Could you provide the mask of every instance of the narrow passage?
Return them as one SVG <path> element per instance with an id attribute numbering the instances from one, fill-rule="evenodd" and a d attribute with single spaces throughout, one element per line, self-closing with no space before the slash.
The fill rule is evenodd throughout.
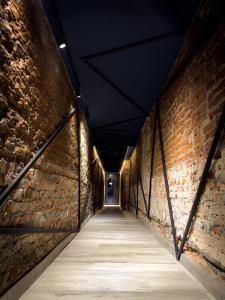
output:
<path id="1" fill-rule="evenodd" d="M 160 244 L 155 238 L 131 213 L 123 212 L 117 207 L 107 207 L 100 211 L 93 217 L 90 220 L 76 237 L 61 253 L 55 260 L 30 288 L 20 299 L 30 299 L 34 300 L 39 299 L 45 300 L 50 299 L 64 299 L 68 300 L 73 299 L 86 300 L 105 299 L 109 300 L 114 299 L 129 299 L 142 300 L 146 299 L 159 300 L 200 300 L 215 299 L 181 264 L 177 262 L 173 256 L 164 248 Z"/>

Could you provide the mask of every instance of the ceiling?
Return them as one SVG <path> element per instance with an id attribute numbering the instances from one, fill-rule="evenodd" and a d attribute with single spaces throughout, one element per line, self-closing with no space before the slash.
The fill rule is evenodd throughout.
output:
<path id="1" fill-rule="evenodd" d="M 107 171 L 118 171 L 126 151 L 126 147 L 135 145 L 140 131 L 151 108 L 159 95 L 164 81 L 176 57 L 194 13 L 199 5 L 200 0 L 84 0 L 80 1 L 68 0 L 44 0 L 42 1 L 58 44 L 65 42 L 67 47 L 60 50 L 72 83 L 76 89 L 81 88 L 84 103 L 80 106 L 85 107 L 88 123 L 91 133 L 93 142 L 98 148 L 105 167 Z"/>

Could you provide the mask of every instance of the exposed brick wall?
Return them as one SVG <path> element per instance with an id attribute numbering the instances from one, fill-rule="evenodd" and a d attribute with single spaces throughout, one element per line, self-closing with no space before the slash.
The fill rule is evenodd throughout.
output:
<path id="1" fill-rule="evenodd" d="M 92 190 L 92 180 L 93 180 L 91 176 L 91 164 L 93 160 L 93 153 L 92 149 L 90 145 L 90 140 L 88 128 L 86 122 L 84 118 L 82 118 L 80 124 L 80 137 L 81 149 L 80 147 L 81 153 L 80 162 L 81 190 L 81 221 L 85 220 L 88 215 L 93 211 Z"/>
<path id="2" fill-rule="evenodd" d="M 223 20 L 214 33 L 205 42 L 193 56 L 178 77 L 172 82 L 160 99 L 160 103 L 162 130 L 167 170 L 169 182 L 169 187 L 178 239 L 182 236 L 205 163 L 225 100 L 225 25 Z M 185 246 L 185 253 L 194 256 L 200 262 L 207 265 L 224 279 L 225 263 L 225 139 L 224 134 L 213 161 L 198 211 L 188 240 Z M 159 143 L 158 129 L 156 135 L 150 216 L 152 220 L 152 225 L 157 227 L 166 238 L 171 240 L 170 225 L 162 167 Z M 131 205 L 135 205 L 135 198 L 132 190 L 136 191 L 136 161 L 140 170 L 146 198 L 148 200 L 150 167 L 151 146 L 154 116 L 154 108 L 145 123 L 135 150 L 131 158 L 133 168 L 131 174 Z M 140 212 L 145 213 L 143 198 L 139 182 L 139 204 Z M 186 47 L 192 47 L 190 35 L 192 31 L 197 29 L 191 27 Z M 204 11 L 199 11 L 200 15 L 204 17 Z"/>
<path id="3" fill-rule="evenodd" d="M 13 179 L 53 131 L 67 113 L 71 110 L 75 97 L 45 17 L 42 10 L 39 0 L 0 0 L 0 28 L 1 32 L 0 49 L 0 191 Z M 76 227 L 78 222 L 78 168 L 77 117 L 74 115 L 57 137 L 0 208 L 0 226 L 12 226 L 56 228 L 62 227 L 67 228 Z M 62 233 L 49 234 L 0 235 L 0 294 L 9 287 L 34 266 L 68 234 Z M 85 120 L 81 118 L 80 127 L 81 155 L 81 219 L 83 220 L 93 211 L 92 190 L 93 182 L 89 185 L 89 180 L 95 181 L 100 180 L 90 176 L 90 171 L 89 167 L 94 157 Z M 104 198 L 99 195 L 98 202 L 101 203 Z M 99 166 L 99 176 L 103 172 Z"/>
<path id="4" fill-rule="evenodd" d="M 105 172 L 103 167 L 99 156 L 97 151 L 95 147 L 94 148 L 94 152 L 93 150 L 94 155 L 93 159 L 94 157 L 93 163 L 91 169 L 91 175 L 94 180 L 94 184 L 92 184 L 93 202 L 94 208 L 95 210 L 100 209 L 101 209 L 104 203 L 104 199 L 105 193 L 104 195 L 105 183 Z"/>
<path id="5" fill-rule="evenodd" d="M 130 178 L 129 177 L 129 171 L 130 161 L 128 160 L 124 160 L 124 161 L 121 168 L 120 174 L 122 175 L 121 178 L 121 195 L 123 195 L 123 197 L 121 197 L 121 205 L 123 209 L 128 210 L 129 208 L 129 194 L 130 196 L 129 182 Z"/>

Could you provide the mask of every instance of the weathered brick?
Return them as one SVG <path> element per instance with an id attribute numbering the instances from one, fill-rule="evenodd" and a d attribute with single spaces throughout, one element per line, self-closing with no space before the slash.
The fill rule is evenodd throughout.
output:
<path id="1" fill-rule="evenodd" d="M 223 23 L 189 61 L 185 68 L 175 80 L 171 82 L 159 101 L 160 105 L 162 132 L 170 194 L 177 233 L 179 239 L 183 234 L 205 163 L 225 100 L 225 91 L 224 87 L 225 77 L 224 67 L 225 39 L 225 27 Z M 225 208 L 224 204 L 225 194 L 225 138 L 224 133 L 212 163 L 210 171 L 197 213 L 185 249 L 189 254 L 195 252 L 195 260 L 204 256 L 207 260 L 207 264 L 212 263 L 214 272 L 217 265 L 218 269 L 225 270 L 225 246 L 224 223 Z M 129 161 L 121 168 L 123 186 L 122 193 L 122 198 L 127 199 L 128 182 L 126 178 L 130 176 L 131 206 L 135 206 L 136 194 L 136 171 L 137 165 L 140 170 L 145 192 L 148 196 L 149 186 L 151 143 L 147 142 L 152 135 L 154 119 L 154 107 L 143 128 L 135 149 L 130 160 L 133 169 L 129 169 Z M 150 214 L 153 226 L 156 226 L 167 239 L 171 240 L 171 228 L 166 197 L 164 180 L 162 172 L 162 164 L 159 143 L 159 136 L 157 129 L 154 159 L 151 205 Z M 194 20 L 177 60 L 167 80 L 168 83 L 178 69 L 198 38 L 194 33 L 199 31 L 199 24 L 206 21 L 196 16 L 198 21 Z M 139 205 L 140 213 L 144 213 L 145 209 L 139 183 Z M 210 7 L 217 1 L 206 1 Z M 202 10 L 207 7 L 203 3 Z M 206 13 L 206 19 L 210 12 Z"/>
<path id="2" fill-rule="evenodd" d="M 41 7 L 39 1 L 0 0 L 0 28 L 1 32 L 0 53 L 0 187 L 10 183 L 46 140 L 63 118 L 71 109 L 75 100 L 73 92 L 62 62 L 60 58 L 53 38 Z M 78 219 L 78 168 L 77 117 L 74 116 L 14 190 L 0 208 L 0 226 L 71 228 L 77 227 Z M 0 294 L 10 286 L 33 267 L 66 236 L 65 232 L 54 234 L 5 235 L 0 237 L 0 252 L 8 256 L 4 259 L 0 258 Z M 80 133 L 81 145 L 81 222 L 93 211 L 93 193 L 98 207 L 102 206 L 103 196 L 103 170 L 91 146 L 87 126 L 83 117 L 81 116 Z M 90 169 L 90 162 L 97 159 L 93 173 Z"/>

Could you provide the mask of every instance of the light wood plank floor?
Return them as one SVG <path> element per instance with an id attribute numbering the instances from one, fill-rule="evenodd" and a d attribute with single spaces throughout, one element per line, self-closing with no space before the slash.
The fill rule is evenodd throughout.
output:
<path id="1" fill-rule="evenodd" d="M 132 214 L 121 212 L 119 208 L 105 208 L 93 217 L 76 237 L 61 253 L 55 260 L 30 288 L 20 299 L 27 300 L 73 299 L 86 300 L 105 299 L 109 300 L 114 299 L 129 299 L 142 300 L 146 299 L 159 300 L 164 299 L 171 300 L 201 300 L 214 299 L 204 287 L 186 271 L 182 265 L 176 261 L 172 255 L 164 248 L 160 244 Z"/>

